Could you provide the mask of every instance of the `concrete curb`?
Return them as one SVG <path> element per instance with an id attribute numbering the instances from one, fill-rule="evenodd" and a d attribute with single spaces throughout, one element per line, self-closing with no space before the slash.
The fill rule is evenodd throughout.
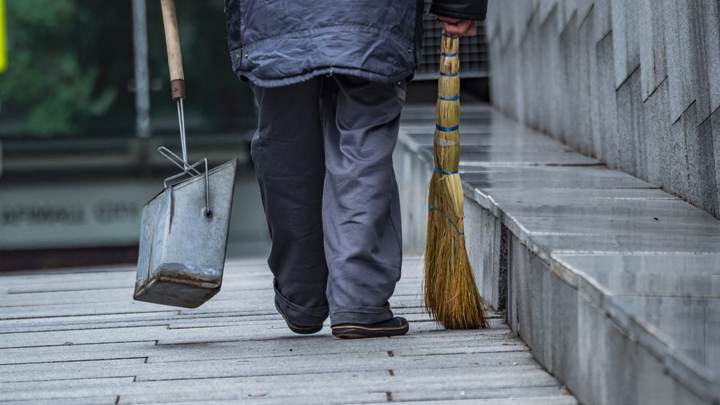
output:
<path id="1" fill-rule="evenodd" d="M 652 300 L 655 292 L 620 291 L 596 277 L 573 258 L 581 257 L 592 263 L 612 266 L 615 260 L 659 261 L 663 255 L 692 263 L 713 263 L 720 253 L 720 221 L 645 182 L 620 172 L 612 171 L 552 140 L 510 121 L 488 108 L 464 109 L 463 131 L 474 134 L 468 138 L 470 144 L 486 145 L 486 154 L 463 156 L 466 202 L 466 231 L 469 253 L 481 293 L 492 308 L 506 311 L 509 326 L 525 340 L 535 357 L 584 403 L 601 404 L 665 403 L 670 404 L 720 403 L 720 381 L 712 363 L 720 343 L 710 335 L 719 327 L 713 323 L 718 310 L 708 309 L 704 319 L 698 319 L 695 327 L 704 327 L 708 333 L 704 363 L 691 356 L 668 331 L 666 321 L 656 324 L 651 317 L 642 316 L 652 308 L 633 305 L 634 301 Z M 395 160 L 402 194 L 405 249 L 421 253 L 425 232 L 427 182 L 432 170 L 431 144 L 426 136 L 432 120 L 432 106 L 411 109 L 405 116 Z M 552 187 L 526 190 L 521 183 L 505 186 L 502 179 L 517 173 L 561 174 Z M 677 239 L 652 238 L 663 226 L 679 228 Z M 661 218 L 670 225 L 659 225 L 645 217 L 655 210 L 668 215 Z M 593 202 L 609 213 L 590 220 L 585 210 L 592 210 Z M 635 277 L 653 276 L 664 270 L 660 266 L 644 273 L 623 269 Z M 697 299 L 720 299 L 716 291 Z M 523 202 L 535 194 L 540 202 L 536 204 Z M 710 280 L 720 274 L 720 269 L 710 269 Z M 693 300 L 693 290 L 687 290 L 681 296 Z M 509 149 L 517 159 L 500 157 Z M 660 297 L 671 301 L 677 297 L 665 292 Z M 661 316 L 682 316 L 682 311 L 676 311 Z M 667 285 L 684 285 L 682 280 Z M 567 204 L 564 194 L 573 200 Z M 694 273 L 691 264 L 686 273 Z"/>

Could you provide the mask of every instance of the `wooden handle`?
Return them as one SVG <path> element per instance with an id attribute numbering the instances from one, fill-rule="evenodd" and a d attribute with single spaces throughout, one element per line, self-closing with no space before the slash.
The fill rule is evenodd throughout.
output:
<path id="1" fill-rule="evenodd" d="M 174 0 L 160 0 L 161 4 L 169 68 L 171 84 L 171 94 L 173 100 L 185 99 L 185 95 L 184 72 L 183 67 L 181 46 L 175 7 Z"/>

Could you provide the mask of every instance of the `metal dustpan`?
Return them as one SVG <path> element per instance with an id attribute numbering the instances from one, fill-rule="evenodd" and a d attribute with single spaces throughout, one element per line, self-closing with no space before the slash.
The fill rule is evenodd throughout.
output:
<path id="1" fill-rule="evenodd" d="M 190 308 L 196 308 L 218 293 L 221 287 L 225 258 L 237 164 L 236 158 L 208 171 L 207 158 L 192 164 L 188 164 L 183 103 L 185 96 L 184 77 L 175 9 L 173 0 L 161 0 L 170 70 L 172 97 L 177 106 L 182 153 L 181 157 L 164 147 L 157 149 L 160 153 L 181 169 L 179 173 L 164 180 L 165 188 L 145 205 L 142 211 L 140 245 L 134 299 L 141 301 Z"/>
<path id="2" fill-rule="evenodd" d="M 208 171 L 207 160 L 203 159 L 174 177 L 183 176 L 184 180 L 173 184 L 167 183 L 174 178 L 166 179 L 165 189 L 148 202 L 142 210 L 140 245 L 134 296 L 135 300 L 188 308 L 196 308 L 218 293 L 221 288 L 237 164 L 234 159 Z M 204 173 L 197 172 L 196 167 L 203 165 Z M 168 149 L 161 148 L 162 152 L 172 154 Z"/>

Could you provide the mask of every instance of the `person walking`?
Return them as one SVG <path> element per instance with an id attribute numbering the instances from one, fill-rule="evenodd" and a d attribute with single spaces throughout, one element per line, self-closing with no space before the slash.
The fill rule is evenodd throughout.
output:
<path id="1" fill-rule="evenodd" d="M 268 264 L 274 276 L 275 306 L 293 332 L 308 335 L 320 331 L 326 318 L 330 316 L 332 332 L 338 338 L 360 338 L 402 335 L 409 331 L 406 319 L 394 316 L 388 302 L 401 275 L 402 247 L 398 188 L 393 168 L 392 153 L 397 141 L 400 116 L 405 100 L 406 84 L 414 73 L 422 30 L 423 0 L 226 0 L 228 42 L 233 69 L 239 77 L 250 82 L 258 107 L 258 127 L 250 146 L 272 244 Z M 446 32 L 457 35 L 477 35 L 476 21 L 485 19 L 487 0 L 434 0 L 429 11 L 437 15 Z"/>

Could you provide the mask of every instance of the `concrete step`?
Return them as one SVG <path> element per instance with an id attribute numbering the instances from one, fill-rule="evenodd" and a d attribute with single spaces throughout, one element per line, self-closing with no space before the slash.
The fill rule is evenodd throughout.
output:
<path id="1" fill-rule="evenodd" d="M 575 152 L 567 146 L 515 122 L 485 106 L 463 106 L 461 168 L 466 196 L 465 217 L 467 245 L 478 285 L 487 303 L 496 310 L 505 311 L 509 325 L 528 344 L 534 357 L 570 389 L 583 404 L 681 404 L 720 403 L 720 222 L 708 213 L 623 172 L 608 169 L 598 161 Z M 409 107 L 404 116 L 400 143 L 395 158 L 402 198 L 406 250 L 422 252 L 425 234 L 427 185 L 433 168 L 432 155 L 434 105 Z"/>

